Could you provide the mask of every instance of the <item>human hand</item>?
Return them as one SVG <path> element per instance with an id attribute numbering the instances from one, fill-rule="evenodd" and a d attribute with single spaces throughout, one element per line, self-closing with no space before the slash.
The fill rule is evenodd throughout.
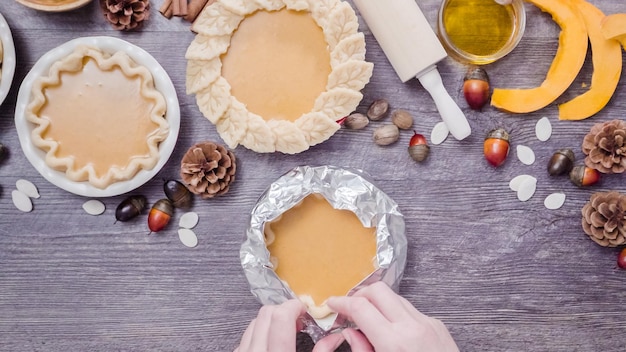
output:
<path id="1" fill-rule="evenodd" d="M 252 320 L 242 337 L 240 344 L 235 350 L 235 352 L 271 351 L 272 352 L 296 352 L 296 335 L 299 330 L 298 322 L 298 318 L 306 312 L 306 306 L 299 300 L 293 299 L 285 302 L 279 305 L 266 305 L 261 308 L 256 318 Z"/>
<path id="2" fill-rule="evenodd" d="M 459 350 L 444 324 L 438 320 L 427 316 L 418 311 L 409 301 L 398 295 L 388 286 L 382 282 L 377 282 L 358 291 L 351 297 L 331 297 L 326 301 L 330 308 L 356 324 L 360 330 L 348 328 L 324 338 L 317 343 L 313 351 L 318 352 L 334 351 L 345 339 L 350 345 L 353 352 L 372 351 L 381 351 L 458 352 Z"/>

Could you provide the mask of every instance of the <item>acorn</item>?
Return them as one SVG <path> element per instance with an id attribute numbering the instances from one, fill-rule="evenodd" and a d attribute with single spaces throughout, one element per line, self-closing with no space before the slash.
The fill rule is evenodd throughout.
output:
<path id="1" fill-rule="evenodd" d="M 173 215 L 174 211 L 174 207 L 172 203 L 169 199 L 159 199 L 152 207 L 149 213 L 148 220 L 148 225 L 151 232 L 157 232 L 163 230 L 167 225 L 171 219 Z"/>
<path id="2" fill-rule="evenodd" d="M 117 206 L 115 214 L 116 221 L 126 222 L 140 215 L 144 208 L 147 202 L 146 197 L 142 195 L 135 195 L 129 197 L 125 199 Z"/>
<path id="3" fill-rule="evenodd" d="M 422 134 L 418 134 L 415 130 L 414 134 L 411 138 L 409 143 L 408 152 L 412 159 L 418 162 L 420 162 L 424 160 L 428 157 L 430 148 L 427 143 L 426 138 Z"/>
<path id="4" fill-rule="evenodd" d="M 558 176 L 562 175 L 567 174 L 571 171 L 574 165 L 575 159 L 574 152 L 570 149 L 558 149 L 552 156 L 549 161 L 547 168 L 549 175 L 554 176 Z"/>
<path id="5" fill-rule="evenodd" d="M 617 260 L 617 264 L 620 269 L 626 269 L 626 248 L 624 248 L 619 252 Z"/>
<path id="6" fill-rule="evenodd" d="M 579 187 L 583 187 L 590 186 L 596 183 L 600 180 L 600 174 L 597 170 L 584 165 L 579 165 L 574 167 L 571 171 L 569 175 L 571 182 Z"/>
<path id="7" fill-rule="evenodd" d="M 464 95 L 469 107 L 475 110 L 479 110 L 488 102 L 490 95 L 490 87 L 488 75 L 483 68 L 476 66 L 471 66 L 464 77 L 463 90 Z"/>
<path id="8" fill-rule="evenodd" d="M 164 192 L 167 197 L 171 202 L 174 207 L 179 208 L 187 209 L 191 207 L 193 200 L 193 195 L 185 185 L 179 181 L 175 180 L 169 180 L 165 181 L 163 186 Z"/>
<path id="9" fill-rule="evenodd" d="M 490 131 L 484 141 L 484 154 L 485 158 L 492 166 L 497 167 L 504 163 L 508 155 L 510 147 L 509 134 L 505 130 L 501 128 L 497 128 Z"/>

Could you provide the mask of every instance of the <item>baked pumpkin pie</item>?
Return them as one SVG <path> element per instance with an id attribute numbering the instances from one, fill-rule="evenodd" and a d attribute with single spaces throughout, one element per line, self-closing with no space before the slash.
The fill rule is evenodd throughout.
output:
<path id="1" fill-rule="evenodd" d="M 285 282 L 297 297 L 307 305 L 307 310 L 313 318 L 322 319 L 333 312 L 325 303 L 330 296 L 344 296 L 377 269 L 376 254 L 377 248 L 376 227 L 364 227 L 356 214 L 349 210 L 334 208 L 321 194 L 309 194 L 298 204 L 285 212 L 273 221 L 265 224 L 264 231 L 266 245 L 270 255 L 270 260 L 278 277 Z"/>
<path id="2" fill-rule="evenodd" d="M 372 73 L 373 64 L 365 61 L 365 43 L 363 34 L 358 31 L 358 21 L 353 9 L 347 2 L 336 0 L 218 0 L 203 10 L 194 23 L 192 29 L 197 34 L 187 50 L 187 94 L 195 94 L 200 111 L 214 125 L 222 138 L 231 149 L 240 144 L 256 152 L 280 152 L 292 154 L 301 152 L 330 138 L 340 127 L 337 121 L 355 110 L 363 96 L 360 91 L 368 83 Z"/>
<path id="3" fill-rule="evenodd" d="M 37 78 L 33 84 L 30 101 L 26 109 L 26 119 L 36 125 L 31 134 L 33 144 L 45 152 L 45 162 L 49 167 L 64 172 L 71 181 L 85 181 L 102 190 L 113 183 L 131 179 L 141 170 L 151 170 L 159 161 L 159 144 L 166 139 L 169 132 L 169 124 L 165 117 L 166 101 L 162 94 L 155 88 L 152 75 L 146 67 L 137 64 L 124 52 L 120 51 L 110 54 L 93 47 L 79 46 L 74 51 L 51 66 L 47 75 Z"/>

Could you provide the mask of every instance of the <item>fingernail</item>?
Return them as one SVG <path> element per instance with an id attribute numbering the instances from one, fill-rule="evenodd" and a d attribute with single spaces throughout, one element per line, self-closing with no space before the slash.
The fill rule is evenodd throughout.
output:
<path id="1" fill-rule="evenodd" d="M 346 330 L 342 330 L 341 335 L 342 333 L 342 335 L 349 345 L 352 345 L 351 337 L 349 333 L 346 332 Z"/>

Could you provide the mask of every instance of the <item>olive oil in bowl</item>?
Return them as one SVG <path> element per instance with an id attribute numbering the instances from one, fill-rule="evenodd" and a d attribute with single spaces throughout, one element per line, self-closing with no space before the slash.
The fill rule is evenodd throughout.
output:
<path id="1" fill-rule="evenodd" d="M 525 13 L 522 0 L 513 0 L 512 4 L 506 5 L 500 5 L 494 0 L 444 0 L 439 12 L 438 25 L 438 34 L 447 51 L 453 58 L 474 64 L 485 64 L 490 63 L 508 54 L 519 42 L 523 34 L 525 23 Z"/>

